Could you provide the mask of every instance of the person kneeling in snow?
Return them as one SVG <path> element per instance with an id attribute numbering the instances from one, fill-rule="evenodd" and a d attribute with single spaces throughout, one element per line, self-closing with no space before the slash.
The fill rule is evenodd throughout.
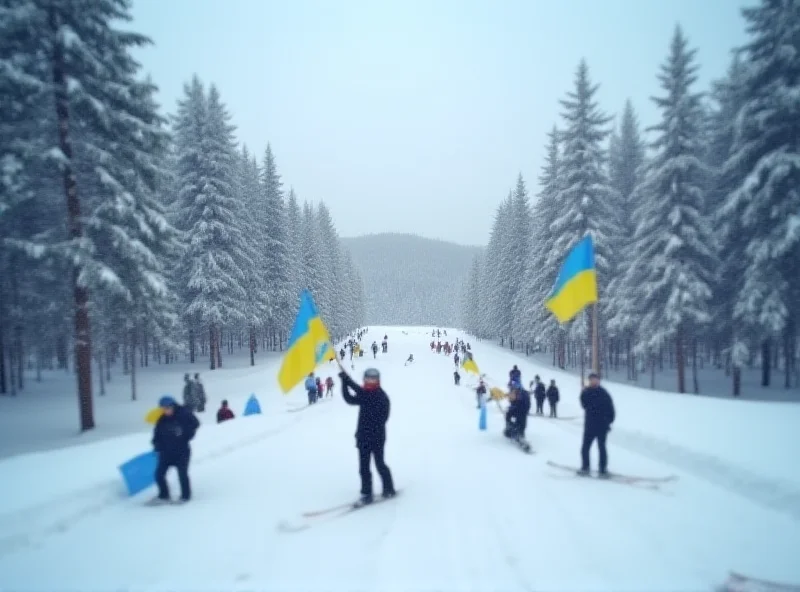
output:
<path id="1" fill-rule="evenodd" d="M 181 491 L 181 502 L 188 502 L 191 497 L 191 491 L 188 470 L 191 452 L 189 442 L 193 439 L 200 424 L 197 418 L 188 408 L 181 406 L 170 396 L 164 396 L 159 400 L 159 405 L 164 412 L 155 425 L 152 443 L 154 448 L 158 454 L 158 463 L 155 473 L 155 479 L 158 486 L 158 501 L 167 502 L 171 499 L 166 479 L 166 475 L 168 468 L 173 466 L 177 469 Z"/>
<path id="2" fill-rule="evenodd" d="M 221 402 L 221 406 L 217 413 L 217 423 L 221 423 L 228 420 L 234 419 L 235 417 L 231 409 L 229 408 L 227 399 Z"/>
<path id="3" fill-rule="evenodd" d="M 513 439 L 524 439 L 528 415 L 531 403 L 530 398 L 530 394 L 522 388 L 520 383 L 515 381 L 511 385 L 511 389 L 508 396 L 510 401 L 510 404 L 506 413 L 506 427 L 504 431 L 504 436 Z"/>

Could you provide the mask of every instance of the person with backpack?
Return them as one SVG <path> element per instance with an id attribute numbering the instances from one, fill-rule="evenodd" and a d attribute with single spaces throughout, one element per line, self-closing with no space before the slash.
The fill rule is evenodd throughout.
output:
<path id="1" fill-rule="evenodd" d="M 309 405 L 316 403 L 317 388 L 316 381 L 314 377 L 313 373 L 310 373 L 305 381 L 304 386 L 307 392 L 308 396 Z"/>
<path id="2" fill-rule="evenodd" d="M 363 386 L 359 386 L 343 369 L 339 374 L 342 381 L 342 395 L 347 404 L 359 407 L 356 435 L 356 446 L 359 451 L 359 471 L 361 479 L 361 496 L 357 505 L 372 504 L 373 498 L 372 475 L 370 465 L 373 458 L 383 486 L 382 496 L 387 499 L 396 495 L 392 474 L 384 459 L 386 439 L 386 427 L 390 414 L 390 399 L 381 386 L 380 375 L 378 369 L 370 368 L 364 372 Z"/>
<path id="3" fill-rule="evenodd" d="M 334 382 L 333 378 L 329 376 L 326 380 L 325 384 L 326 388 L 326 391 L 325 396 L 333 396 L 333 392 Z"/>
<path id="4" fill-rule="evenodd" d="M 543 407 L 544 401 L 546 397 L 546 390 L 544 385 L 541 381 L 540 377 L 536 374 L 533 385 L 533 392 L 536 404 L 536 415 L 543 415 Z"/>

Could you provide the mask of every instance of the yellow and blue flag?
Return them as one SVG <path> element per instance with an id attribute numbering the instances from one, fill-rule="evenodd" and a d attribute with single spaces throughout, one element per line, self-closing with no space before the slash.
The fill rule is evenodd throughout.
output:
<path id="1" fill-rule="evenodd" d="M 553 289 L 545 303 L 546 308 L 552 312 L 562 324 L 571 320 L 588 305 L 598 301 L 597 275 L 596 276 L 594 249 L 591 237 L 587 235 L 568 254 L 562 266 Z"/>
<path id="2" fill-rule="evenodd" d="M 300 299 L 300 307 L 289 340 L 284 358 L 278 374 L 278 381 L 284 393 L 288 392 L 307 377 L 319 363 L 335 359 L 335 354 L 331 342 L 329 333 L 320 317 L 312 296 L 309 290 L 303 290 Z"/>
<path id="3" fill-rule="evenodd" d="M 466 358 L 462 364 L 462 368 L 467 372 L 474 373 L 472 374 L 478 375 L 480 374 L 479 370 L 475 361 L 471 358 Z"/>

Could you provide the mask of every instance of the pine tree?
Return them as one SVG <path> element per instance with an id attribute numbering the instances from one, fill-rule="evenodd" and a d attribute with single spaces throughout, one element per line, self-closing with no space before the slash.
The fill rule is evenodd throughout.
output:
<path id="1" fill-rule="evenodd" d="M 229 116 L 220 101 L 218 93 L 213 86 L 206 100 L 200 81 L 196 77 L 186 89 L 186 99 L 180 103 L 176 132 L 180 190 L 179 197 L 179 216 L 176 225 L 188 235 L 188 245 L 180 267 L 183 279 L 186 318 L 194 327 L 206 329 L 209 338 L 210 368 L 215 370 L 221 359 L 219 344 L 221 327 L 245 320 L 240 305 L 247 298 L 241 256 L 249 251 L 240 227 L 240 206 L 235 195 L 235 150 L 233 140 L 233 129 L 228 122 Z"/>
<path id="2" fill-rule="evenodd" d="M 268 143 L 264 157 L 261 186 L 264 196 L 265 217 L 264 242 L 261 246 L 265 256 L 265 285 L 269 294 L 269 327 L 274 334 L 290 330 L 294 312 L 292 308 L 293 298 L 291 291 L 290 262 L 291 262 L 288 241 L 287 216 L 285 207 L 281 180 L 270 145 Z"/>
<path id="3" fill-rule="evenodd" d="M 612 273 L 613 252 L 616 218 L 614 207 L 618 199 L 607 178 L 605 170 L 606 155 L 602 145 L 610 131 L 605 127 L 611 119 L 600 111 L 594 98 L 599 86 L 590 83 L 588 67 L 585 61 L 581 61 L 576 73 L 574 91 L 569 93 L 567 99 L 560 101 L 564 109 L 562 113 L 565 125 L 560 135 L 562 150 L 559 189 L 556 199 L 559 213 L 552 222 L 550 228 L 553 240 L 547 266 L 553 270 L 556 276 L 567 253 L 587 234 L 593 236 L 600 302 L 604 302 L 604 294 Z M 583 338 L 588 334 L 587 327 L 583 322 L 571 326 Z"/>
<path id="4" fill-rule="evenodd" d="M 339 269 L 339 249 L 338 238 L 330 212 L 324 203 L 320 203 L 316 211 L 317 224 L 316 226 L 319 240 L 320 258 L 320 270 L 322 289 L 318 301 L 320 309 L 331 333 L 338 336 L 340 328 L 340 324 L 336 309 L 338 298 L 337 288 L 338 284 L 337 277 Z"/>
<path id="5" fill-rule="evenodd" d="M 510 342 L 510 347 L 514 348 L 514 340 L 523 337 L 521 322 L 525 311 L 530 293 L 523 289 L 523 281 L 529 262 L 529 252 L 532 228 L 530 204 L 527 189 L 522 175 L 520 172 L 513 195 L 512 209 L 513 209 L 510 231 L 511 235 L 507 244 L 508 262 L 510 266 L 510 273 L 508 279 L 508 293 L 506 297 L 507 304 L 506 309 L 510 314 L 510 322 L 506 327 Z"/>
<path id="6" fill-rule="evenodd" d="M 633 334 L 638 324 L 636 301 L 636 286 L 629 286 L 624 282 L 636 253 L 633 240 L 635 232 L 633 213 L 636 206 L 635 189 L 641 183 L 645 158 L 645 146 L 640 136 L 638 119 L 631 102 L 627 100 L 623 111 L 619 132 L 612 135 L 609 152 L 609 174 L 610 182 L 620 200 L 616 208 L 617 214 L 617 241 L 615 247 L 616 256 L 613 275 L 608 283 L 606 312 L 609 336 L 625 343 L 629 359 L 632 355 Z M 629 378 L 634 378 L 635 365 L 629 360 Z"/>
<path id="7" fill-rule="evenodd" d="M 302 266 L 302 214 L 294 189 L 290 188 L 286 204 L 287 216 L 287 239 L 289 266 L 289 276 L 291 303 L 290 308 L 295 314 L 299 301 L 299 295 L 301 290 Z"/>
<path id="8" fill-rule="evenodd" d="M 504 259 L 504 253 L 509 235 L 507 230 L 510 225 L 512 213 L 512 196 L 510 195 L 498 206 L 486 251 L 486 262 L 481 283 L 481 291 L 480 298 L 485 307 L 482 322 L 485 337 L 503 336 L 502 328 L 508 323 L 508 302 L 503 301 L 508 289 L 503 285 L 504 279 L 510 272 Z"/>
<path id="9" fill-rule="evenodd" d="M 736 218 L 741 227 L 741 239 L 744 243 L 744 273 L 734 312 L 738 321 L 758 328 L 762 352 L 762 386 L 770 383 L 771 341 L 781 335 L 785 340 L 787 384 L 794 361 L 800 304 L 800 225 L 797 214 L 800 210 L 800 150 L 800 53 L 800 3 L 796 0 L 762 0 L 758 6 L 743 10 L 751 40 L 742 50 L 745 69 L 742 79 L 744 102 L 736 120 L 732 154 L 725 166 L 725 172 L 735 179 L 737 169 L 747 174 L 736 189 L 728 195 L 724 208 L 725 216 Z M 738 349 L 744 349 L 745 343 L 738 338 Z"/>
<path id="10" fill-rule="evenodd" d="M 302 242 L 301 253 L 301 289 L 309 289 L 317 302 L 321 293 L 324 289 L 321 258 L 322 254 L 320 240 L 318 233 L 318 226 L 313 205 L 305 201 L 303 209 L 301 225 Z"/>
<path id="11" fill-rule="evenodd" d="M 640 321 L 640 344 L 651 353 L 668 340 L 674 340 L 678 373 L 678 392 L 686 392 L 684 377 L 686 340 L 709 322 L 709 304 L 717 261 L 706 208 L 704 192 L 707 170 L 702 159 L 700 95 L 693 93 L 692 86 L 696 80 L 695 51 L 689 50 L 681 29 L 677 27 L 671 43 L 670 54 L 658 77 L 666 96 L 653 99 L 663 114 L 661 123 L 652 128 L 659 135 L 652 145 L 655 153 L 647 168 L 644 180 L 637 191 L 640 201 L 634 214 L 636 223 L 635 246 L 636 254 L 630 273 L 639 289 L 637 296 L 643 315 Z"/>

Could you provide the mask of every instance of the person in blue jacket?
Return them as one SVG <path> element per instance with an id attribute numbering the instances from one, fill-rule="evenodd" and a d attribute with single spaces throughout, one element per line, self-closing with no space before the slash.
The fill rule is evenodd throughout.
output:
<path id="1" fill-rule="evenodd" d="M 164 412 L 155 424 L 152 442 L 153 447 L 158 454 L 158 462 L 154 477 L 158 487 L 158 496 L 155 501 L 170 502 L 170 494 L 166 478 L 167 470 L 171 467 L 175 467 L 178 473 L 181 492 L 180 502 L 188 502 L 191 498 L 191 489 L 188 471 L 191 453 L 189 442 L 193 439 L 200 424 L 196 417 L 189 408 L 179 405 L 173 397 L 167 395 L 160 398 L 159 405 Z"/>
<path id="2" fill-rule="evenodd" d="M 314 404 L 317 399 L 317 392 L 318 390 L 315 378 L 313 374 L 314 373 L 310 373 L 305 381 L 304 385 L 306 390 L 308 394 L 309 405 Z"/>

